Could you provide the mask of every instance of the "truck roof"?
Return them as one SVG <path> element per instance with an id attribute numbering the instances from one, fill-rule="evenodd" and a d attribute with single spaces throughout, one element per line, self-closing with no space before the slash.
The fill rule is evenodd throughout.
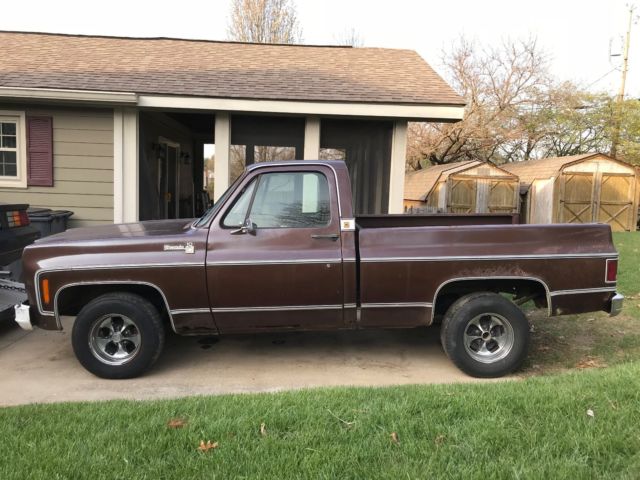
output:
<path id="1" fill-rule="evenodd" d="M 345 167 L 346 165 L 344 161 L 340 160 L 295 160 L 291 161 L 282 161 L 264 162 L 254 163 L 246 167 L 247 172 L 257 168 L 268 166 L 305 165 L 305 164 L 316 165 L 323 165 L 334 168 L 339 167 Z"/>

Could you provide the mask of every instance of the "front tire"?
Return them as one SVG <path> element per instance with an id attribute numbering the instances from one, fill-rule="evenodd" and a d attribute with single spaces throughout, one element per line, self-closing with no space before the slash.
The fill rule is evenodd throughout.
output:
<path id="1" fill-rule="evenodd" d="M 527 319 L 521 310 L 509 300 L 495 293 L 481 292 L 463 296 L 450 307 L 444 317 L 441 328 L 441 342 L 446 353 L 456 366 L 466 373 L 474 377 L 491 378 L 500 377 L 512 372 L 520 367 L 527 355 L 530 341 L 529 326 Z"/>
<path id="2" fill-rule="evenodd" d="M 72 332 L 72 345 L 76 356 L 83 367 L 98 377 L 112 379 L 136 378 L 150 368 L 158 359 L 164 346 L 165 332 L 161 316 L 152 303 L 138 295 L 121 292 L 105 294 L 96 298 L 83 307 L 75 321 Z"/>

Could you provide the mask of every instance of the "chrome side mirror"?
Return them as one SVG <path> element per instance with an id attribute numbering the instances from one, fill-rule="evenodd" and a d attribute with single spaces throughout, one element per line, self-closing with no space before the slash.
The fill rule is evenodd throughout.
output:
<path id="1" fill-rule="evenodd" d="M 241 227 L 237 229 L 232 231 L 231 234 L 234 235 L 247 234 L 256 235 L 257 226 L 256 224 L 252 222 L 250 218 L 247 218 Z"/>

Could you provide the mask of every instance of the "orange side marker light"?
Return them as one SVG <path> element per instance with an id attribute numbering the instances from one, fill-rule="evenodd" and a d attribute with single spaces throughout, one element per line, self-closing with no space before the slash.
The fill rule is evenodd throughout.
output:
<path id="1" fill-rule="evenodd" d="M 50 297 L 49 280 L 47 279 L 43 279 L 42 282 L 42 297 L 43 303 L 48 304 L 50 303 Z"/>

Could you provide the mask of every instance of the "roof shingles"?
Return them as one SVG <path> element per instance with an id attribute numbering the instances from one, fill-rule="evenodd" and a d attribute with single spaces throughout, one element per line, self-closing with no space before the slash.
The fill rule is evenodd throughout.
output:
<path id="1" fill-rule="evenodd" d="M 0 32 L 0 42 L 3 46 L 3 57 L 0 63 L 0 86 L 130 92 L 144 94 L 201 96 L 205 97 L 339 102 L 464 105 L 464 100 L 415 52 L 410 50 L 255 44 L 171 39 L 145 39 L 6 32 Z"/>

